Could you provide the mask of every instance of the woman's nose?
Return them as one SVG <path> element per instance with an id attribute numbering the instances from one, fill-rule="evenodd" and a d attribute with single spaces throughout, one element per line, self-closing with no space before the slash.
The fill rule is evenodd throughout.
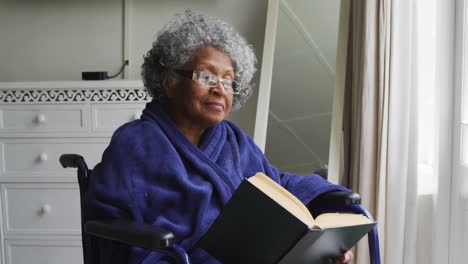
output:
<path id="1" fill-rule="evenodd" d="M 226 93 L 226 92 L 223 86 L 222 82 L 218 82 L 216 86 L 211 88 L 211 90 L 215 93 L 219 95 L 225 95 Z"/>

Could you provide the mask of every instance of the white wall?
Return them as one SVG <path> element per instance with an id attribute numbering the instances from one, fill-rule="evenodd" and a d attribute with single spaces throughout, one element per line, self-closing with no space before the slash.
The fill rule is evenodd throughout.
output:
<path id="1" fill-rule="evenodd" d="M 122 60 L 121 52 L 122 48 L 122 3 L 111 0 L 94 1 L 90 0 L 78 1 L 65 0 L 61 1 L 39 0 L 35 1 L 25 0 L 0 0 L 0 56 L 2 63 L 0 63 L 0 81 L 77 80 L 81 79 L 81 71 L 88 70 L 102 70 L 113 71 L 118 68 Z"/>
<path id="2" fill-rule="evenodd" d="M 265 27 L 267 0 L 196 0 L 98 0 L 0 0 L 0 81 L 81 80 L 81 71 L 108 71 L 110 75 L 117 72 L 126 53 L 130 61 L 126 79 L 140 79 L 140 68 L 142 57 L 150 47 L 157 32 L 175 13 L 181 13 L 188 9 L 204 12 L 221 18 L 233 24 L 248 40 L 255 48 L 260 62 L 262 51 Z M 231 119 L 243 128 L 246 133 L 253 134 L 257 96 L 257 91 L 240 111 L 233 113 Z M 124 41 L 124 31 L 126 27 L 128 40 Z M 124 13 L 124 6 L 129 7 Z M 255 80 L 258 84 L 258 73 Z"/>

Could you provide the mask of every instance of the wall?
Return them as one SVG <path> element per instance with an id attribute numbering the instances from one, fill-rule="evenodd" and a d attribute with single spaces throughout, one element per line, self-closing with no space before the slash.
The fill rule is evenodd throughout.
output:
<path id="1" fill-rule="evenodd" d="M 248 40 L 254 46 L 260 63 L 263 46 L 267 0 L 239 0 L 235 1 L 225 0 L 199 0 L 195 1 L 185 0 L 98 0 L 0 0 L 0 81 L 25 81 L 80 80 L 82 71 L 107 71 L 111 74 L 118 72 L 125 55 L 130 61 L 125 79 L 140 79 L 139 73 L 143 55 L 151 47 L 151 43 L 160 27 L 176 13 L 181 13 L 187 9 L 204 12 L 221 18 L 233 24 Z M 253 136 L 257 96 L 256 92 L 241 110 L 232 114 L 231 119 Z M 257 73 L 256 84 L 259 78 Z"/>

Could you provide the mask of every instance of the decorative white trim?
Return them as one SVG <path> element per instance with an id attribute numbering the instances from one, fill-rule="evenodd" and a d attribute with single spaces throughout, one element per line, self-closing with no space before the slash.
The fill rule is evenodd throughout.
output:
<path id="1" fill-rule="evenodd" d="M 82 102 L 141 102 L 148 101 L 149 97 L 147 92 L 141 88 L 101 88 L 97 89 L 79 88 L 69 89 L 47 88 L 45 89 L 4 89 L 0 90 L 0 103 L 33 103 Z"/>

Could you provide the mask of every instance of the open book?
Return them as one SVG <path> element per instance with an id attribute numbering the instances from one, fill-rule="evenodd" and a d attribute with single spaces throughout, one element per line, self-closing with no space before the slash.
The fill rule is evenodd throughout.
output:
<path id="1" fill-rule="evenodd" d="M 375 223 L 364 216 L 359 214 L 337 213 L 328 213 L 320 215 L 314 219 L 305 205 L 287 190 L 262 173 L 257 174 L 243 181 L 230 200 L 222 210 L 220 215 L 199 242 L 198 246 L 204 249 L 223 264 L 236 263 L 309 263 L 328 263 L 329 259 L 339 257 L 353 246 L 372 229 Z"/>

